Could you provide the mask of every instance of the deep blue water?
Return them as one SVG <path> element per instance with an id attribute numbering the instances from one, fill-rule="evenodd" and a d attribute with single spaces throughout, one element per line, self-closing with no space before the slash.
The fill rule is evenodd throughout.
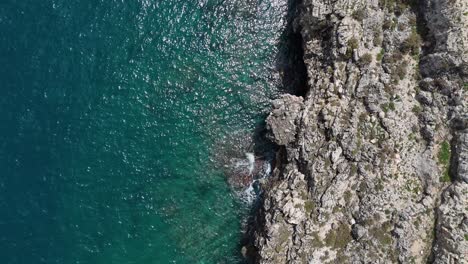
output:
<path id="1" fill-rule="evenodd" d="M 237 263 L 241 261 L 239 243 L 247 207 L 230 189 L 218 162 L 227 160 L 230 148 L 240 150 L 262 120 L 279 86 L 275 63 L 278 51 L 278 40 L 283 30 L 286 1 L 278 0 L 119 0 L 2 0 L 0 6 L 0 263 L 26 263 Z"/>

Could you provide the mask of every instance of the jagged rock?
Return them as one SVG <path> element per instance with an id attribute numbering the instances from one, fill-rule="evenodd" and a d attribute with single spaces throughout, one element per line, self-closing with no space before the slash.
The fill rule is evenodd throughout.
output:
<path id="1" fill-rule="evenodd" d="M 296 129 L 296 119 L 300 112 L 303 106 L 303 98 L 290 95 L 283 95 L 281 98 L 273 101 L 273 109 L 266 121 L 268 130 L 271 132 L 270 137 L 273 141 L 279 145 L 286 145 L 294 140 L 297 132 Z"/>
<path id="2" fill-rule="evenodd" d="M 460 134 L 457 139 L 456 146 L 455 156 L 457 160 L 455 161 L 456 167 L 454 168 L 455 172 L 455 176 L 457 180 L 462 181 L 466 183 L 468 183 L 468 130 L 463 131 L 465 132 L 460 133 Z"/>
<path id="3" fill-rule="evenodd" d="M 468 152 L 466 87 L 468 74 L 466 45 L 468 41 L 468 2 L 463 0 L 439 0 L 407 1 L 420 3 L 411 7 L 399 1 L 358 0 L 304 0 L 299 7 L 301 15 L 293 23 L 303 38 L 304 60 L 308 76 L 308 90 L 304 99 L 287 94 L 274 102 L 272 112 L 266 121 L 271 140 L 281 146 L 272 178 L 264 187 L 263 202 L 256 218 L 254 247 L 258 250 L 256 263 L 466 263 L 468 248 Z M 417 36 L 414 30 L 418 24 L 427 26 L 427 35 Z"/>
<path id="4" fill-rule="evenodd" d="M 353 226 L 352 231 L 353 238 L 356 240 L 359 240 L 367 234 L 367 232 L 366 228 L 360 225 L 357 224 Z"/>
<path id="5" fill-rule="evenodd" d="M 432 94 L 428 92 L 422 91 L 419 93 L 418 93 L 416 98 L 421 104 L 429 106 L 432 105 Z"/>
<path id="6" fill-rule="evenodd" d="M 467 239 L 468 229 L 468 208 L 466 207 L 468 199 L 468 184 L 464 182 L 457 182 L 448 188 L 444 193 L 442 197 L 443 200 L 441 205 L 437 209 L 437 222 L 433 252 L 433 263 L 466 263 L 468 260 L 468 243 Z"/>

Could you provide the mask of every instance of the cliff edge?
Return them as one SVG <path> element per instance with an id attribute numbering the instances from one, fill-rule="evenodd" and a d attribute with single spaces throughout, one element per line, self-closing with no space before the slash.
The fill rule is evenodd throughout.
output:
<path id="1" fill-rule="evenodd" d="M 299 13 L 292 26 L 302 37 L 303 59 L 307 69 L 307 89 L 303 95 L 285 95 L 274 101 L 272 111 L 267 120 L 269 136 L 279 147 L 275 169 L 271 180 L 263 186 L 262 203 L 253 228 L 257 263 L 468 263 L 468 112 L 467 108 L 468 70 L 468 0 L 355 0 L 305 0 L 297 6 Z"/>

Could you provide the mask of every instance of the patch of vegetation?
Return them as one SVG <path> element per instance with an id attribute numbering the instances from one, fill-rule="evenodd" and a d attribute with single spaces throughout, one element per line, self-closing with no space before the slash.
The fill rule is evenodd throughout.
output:
<path id="1" fill-rule="evenodd" d="M 416 86 L 415 89 L 416 94 L 419 94 L 421 92 L 421 88 L 418 86 Z"/>
<path id="2" fill-rule="evenodd" d="M 352 49 L 357 49 L 359 44 L 359 42 L 356 38 L 352 37 L 348 42 L 348 47 Z"/>
<path id="3" fill-rule="evenodd" d="M 381 104 L 380 107 L 384 113 L 387 113 L 388 111 L 388 105 L 386 102 L 385 104 Z"/>
<path id="4" fill-rule="evenodd" d="M 374 221 L 372 217 L 367 218 L 364 222 L 363 220 L 363 225 L 367 227 L 370 227 L 374 225 Z"/>
<path id="5" fill-rule="evenodd" d="M 349 204 L 351 200 L 352 196 L 352 195 L 351 191 L 347 190 L 346 190 L 344 194 L 344 199 L 347 205 L 348 204 Z"/>
<path id="6" fill-rule="evenodd" d="M 362 123 L 366 122 L 367 116 L 368 116 L 366 112 L 364 112 L 360 114 L 358 118 L 359 122 Z"/>
<path id="7" fill-rule="evenodd" d="M 420 229 L 419 228 L 421 224 L 421 220 L 419 216 L 418 217 L 415 221 L 414 224 L 416 228 L 416 229 Z"/>
<path id="8" fill-rule="evenodd" d="M 412 55 L 419 55 L 420 49 L 420 48 L 422 41 L 421 37 L 417 32 L 416 30 L 413 30 L 409 37 L 404 41 L 401 47 L 401 51 L 404 53 L 409 53 Z"/>
<path id="9" fill-rule="evenodd" d="M 365 166 L 365 170 L 369 172 L 373 171 L 372 170 L 372 168 L 370 164 L 366 164 Z"/>
<path id="10" fill-rule="evenodd" d="M 381 46 L 383 41 L 382 34 L 381 30 L 379 28 L 375 28 L 374 31 L 373 45 L 376 47 Z"/>
<path id="11" fill-rule="evenodd" d="M 441 178 L 440 179 L 441 182 L 450 182 L 451 180 L 450 174 L 449 172 L 450 164 L 451 152 L 450 145 L 447 141 L 443 141 L 440 147 L 440 149 L 438 155 L 438 160 L 440 165 L 442 165 L 443 169 L 443 174 Z"/>
<path id="12" fill-rule="evenodd" d="M 358 169 L 356 165 L 357 164 L 352 163 L 354 164 L 351 164 L 351 167 L 350 172 L 351 176 L 355 176 L 357 173 Z"/>
<path id="13" fill-rule="evenodd" d="M 381 245 L 387 246 L 391 245 L 392 241 L 391 235 L 390 235 L 389 231 L 381 226 L 378 226 L 371 229 L 370 230 L 370 234 L 378 241 L 379 241 Z"/>
<path id="14" fill-rule="evenodd" d="M 384 187 L 381 179 L 379 179 L 376 185 L 376 189 L 378 192 L 382 192 L 384 189 Z"/>
<path id="15" fill-rule="evenodd" d="M 347 50 L 345 56 L 346 59 L 351 59 L 353 54 L 353 51 L 358 48 L 359 44 L 359 41 L 354 37 L 352 37 L 352 38 L 348 40 L 348 45 Z"/>
<path id="16" fill-rule="evenodd" d="M 380 213 L 376 212 L 373 217 L 374 217 L 374 220 L 378 222 L 381 220 L 381 216 Z"/>
<path id="17" fill-rule="evenodd" d="M 401 80 L 403 80 L 405 77 L 407 73 L 407 62 L 403 62 L 399 64 L 395 67 L 394 74 Z"/>
<path id="18" fill-rule="evenodd" d="M 351 16 L 356 20 L 360 22 L 362 22 L 364 19 L 365 15 L 365 11 L 362 7 L 361 9 L 355 10 L 352 14 Z"/>
<path id="19" fill-rule="evenodd" d="M 390 110 L 393 111 L 395 111 L 395 106 L 394 102 L 390 101 L 392 102 L 381 104 L 380 106 L 383 112 L 386 113 Z"/>
<path id="20" fill-rule="evenodd" d="M 307 214 L 309 214 L 314 211 L 315 207 L 315 205 L 313 201 L 305 201 L 304 208 Z"/>
<path id="21" fill-rule="evenodd" d="M 408 179 L 405 183 L 405 190 L 410 193 L 417 195 L 420 193 L 421 189 L 420 185 L 416 180 L 412 179 Z M 413 178 L 415 177 L 414 175 Z"/>
<path id="22" fill-rule="evenodd" d="M 440 176 L 440 182 L 445 182 L 443 183 L 451 182 L 451 178 L 449 174 L 447 169 L 445 169 L 443 174 L 441 178 Z"/>
<path id="23" fill-rule="evenodd" d="M 335 214 L 342 211 L 342 208 L 339 206 L 335 206 L 334 208 L 333 206 L 332 213 Z"/>
<path id="24" fill-rule="evenodd" d="M 410 133 L 408 137 L 409 140 L 412 141 L 418 142 L 418 138 L 415 133 Z"/>
<path id="25" fill-rule="evenodd" d="M 399 16 L 400 15 L 405 11 L 411 7 L 415 7 L 417 4 L 418 0 L 379 0 L 379 5 L 381 8 L 386 9 L 391 12 L 395 12 L 395 14 Z"/>
<path id="26" fill-rule="evenodd" d="M 383 9 L 387 9 L 393 12 L 395 3 L 395 0 L 379 0 L 379 6 Z"/>
<path id="27" fill-rule="evenodd" d="M 415 15 L 414 14 L 409 16 L 409 22 L 408 20 L 409 25 L 413 28 L 416 28 L 417 26 L 417 19 Z"/>
<path id="28" fill-rule="evenodd" d="M 325 238 L 325 244 L 330 247 L 339 249 L 340 248 L 345 248 L 348 243 L 352 240 L 351 231 L 350 227 L 345 223 L 340 223 L 338 227 L 329 231 Z"/>
<path id="29" fill-rule="evenodd" d="M 373 59 L 372 54 L 368 53 L 364 54 L 363 54 L 359 60 L 359 65 L 362 67 L 368 65 L 372 62 Z"/>
<path id="30" fill-rule="evenodd" d="M 399 16 L 405 12 L 409 7 L 409 5 L 404 1 L 397 1 L 397 3 L 396 3 L 394 11 L 397 16 Z"/>
<path id="31" fill-rule="evenodd" d="M 403 54 L 399 51 L 395 51 L 390 55 L 384 56 L 383 59 L 384 63 L 386 63 L 392 65 L 399 63 L 403 60 Z"/>
<path id="32" fill-rule="evenodd" d="M 464 82 L 463 89 L 466 91 L 468 91 L 468 82 L 466 82 L 465 84 Z"/>
<path id="33" fill-rule="evenodd" d="M 393 30 L 394 31 L 398 24 L 398 20 L 395 16 L 392 20 L 391 30 Z"/>
<path id="34" fill-rule="evenodd" d="M 414 105 L 416 106 L 413 106 L 412 111 L 414 113 L 417 115 L 418 115 L 422 112 L 422 108 L 418 105 Z"/>
<path id="35" fill-rule="evenodd" d="M 280 244 L 282 244 L 288 241 L 290 236 L 292 235 L 291 231 L 289 231 L 286 227 L 282 226 L 280 230 L 279 238 Z"/>
<path id="36" fill-rule="evenodd" d="M 438 157 L 440 163 L 444 165 L 448 165 L 450 160 L 451 154 L 450 145 L 447 141 L 443 141 L 445 142 L 442 142 Z"/>
<path id="37" fill-rule="evenodd" d="M 334 263 L 349 263 L 349 257 L 345 255 L 341 252 L 337 254 L 335 261 L 337 261 Z"/>
<path id="38" fill-rule="evenodd" d="M 362 181 L 359 185 L 359 192 L 363 193 L 366 192 L 367 188 L 367 183 L 363 181 L 363 183 Z"/>
<path id="39" fill-rule="evenodd" d="M 406 30 L 406 25 L 402 23 L 399 23 L 397 29 L 398 27 L 398 31 L 402 31 Z"/>
<path id="40" fill-rule="evenodd" d="M 279 232 L 279 243 L 275 248 L 275 249 L 278 253 L 284 251 L 284 244 L 288 242 L 289 238 L 292 234 L 293 233 L 286 228 L 288 227 L 282 226 L 281 225 Z"/>
<path id="41" fill-rule="evenodd" d="M 384 84 L 384 91 L 392 97 L 393 97 L 395 93 L 395 89 L 392 85 L 388 84 Z"/>
<path id="42" fill-rule="evenodd" d="M 382 48 L 380 52 L 378 53 L 376 57 L 377 61 L 382 61 L 383 58 L 385 53 L 385 50 Z"/>
<path id="43" fill-rule="evenodd" d="M 392 227 L 392 226 L 391 222 L 387 221 L 382 224 L 382 228 L 388 232 L 390 232 Z"/>
<path id="44" fill-rule="evenodd" d="M 318 234 L 318 232 L 313 232 L 311 233 L 312 239 L 313 240 L 311 242 L 312 246 L 316 248 L 324 246 L 323 245 L 323 244 Z"/>
<path id="45" fill-rule="evenodd" d="M 383 24 L 382 26 L 384 30 L 388 30 L 392 28 L 393 26 L 393 21 L 389 19 L 386 19 Z"/>

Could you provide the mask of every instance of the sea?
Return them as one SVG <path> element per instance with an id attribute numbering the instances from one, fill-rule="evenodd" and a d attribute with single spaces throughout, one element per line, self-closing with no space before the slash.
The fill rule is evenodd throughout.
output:
<path id="1" fill-rule="evenodd" d="M 288 0 L 0 0 L 0 264 L 79 264 L 242 263 L 241 240 L 252 205 L 228 184 L 226 169 L 233 159 L 243 159 L 252 152 L 255 136 L 262 128 L 272 100 L 277 97 L 281 89 L 281 73 L 278 64 L 288 11 Z"/>

